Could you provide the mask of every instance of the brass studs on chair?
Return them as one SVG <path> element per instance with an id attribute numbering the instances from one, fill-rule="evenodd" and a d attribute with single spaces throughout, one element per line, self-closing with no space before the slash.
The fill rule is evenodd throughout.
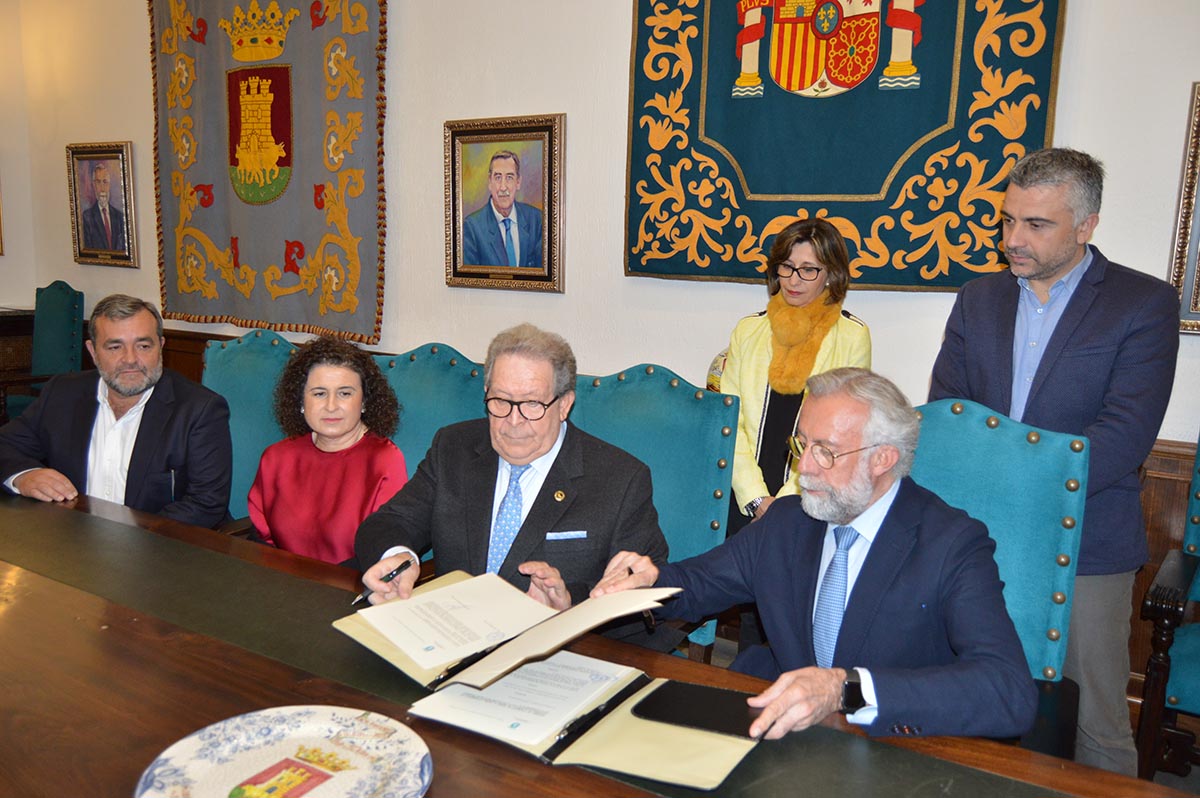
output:
<path id="1" fill-rule="evenodd" d="M 1071 492 L 1075 492 L 1079 489 L 1080 485 L 1079 481 L 1075 479 L 1069 479 L 1065 484 L 1066 489 Z"/>
<path id="2" fill-rule="evenodd" d="M 601 379 L 597 378 L 595 378 L 592 383 L 592 386 L 597 388 L 600 387 L 601 383 Z"/>
<path id="3" fill-rule="evenodd" d="M 470 376 L 474 378 L 474 377 L 478 377 L 479 373 L 478 369 L 477 368 L 473 368 L 470 373 Z"/>
<path id="4" fill-rule="evenodd" d="M 725 395 L 723 402 L 726 407 L 732 406 L 734 399 L 734 397 L 730 395 Z"/>
<path id="5" fill-rule="evenodd" d="M 700 390 L 695 392 L 694 397 L 697 400 L 702 400 L 704 396 L 704 391 Z"/>
<path id="6" fill-rule="evenodd" d="M 710 528 L 715 531 L 719 530 L 721 527 L 720 523 L 717 519 L 710 522 Z"/>
<path id="7" fill-rule="evenodd" d="M 727 466 L 727 460 L 724 458 L 722 458 L 717 461 L 717 465 L 719 469 L 725 469 Z"/>
<path id="8" fill-rule="evenodd" d="M 1027 442 L 1031 444 L 1036 444 L 1040 442 L 1040 434 L 1036 431 L 1031 430 L 1026 436 Z"/>
<path id="9" fill-rule="evenodd" d="M 1197 552 L 1197 548 L 1196 544 L 1188 544 L 1185 548 L 1189 554 L 1194 554 Z"/>
<path id="10" fill-rule="evenodd" d="M 1056 563 L 1060 566 L 1065 567 L 1069 565 L 1071 561 L 1070 556 L 1064 553 L 1061 553 L 1056 556 Z"/>
<path id="11" fill-rule="evenodd" d="M 1166 700 L 1168 704 L 1174 706 L 1178 705 L 1180 700 L 1177 696 L 1172 695 L 1168 696 Z"/>
<path id="12" fill-rule="evenodd" d="M 389 360 L 388 365 L 388 369 L 392 369 L 396 367 L 396 362 L 393 358 L 393 360 Z"/>
<path id="13" fill-rule="evenodd" d="M 951 405 L 951 412 L 956 415 L 964 412 L 965 408 L 964 404 L 960 402 L 956 402 Z"/>
<path id="14" fill-rule="evenodd" d="M 416 353 L 411 353 L 409 357 L 410 361 L 410 362 L 414 362 L 418 359 Z"/>
<path id="15" fill-rule="evenodd" d="M 458 362 L 456 358 L 451 358 L 449 362 L 450 367 L 451 366 L 456 366 Z"/>
<path id="16" fill-rule="evenodd" d="M 620 372 L 617 376 L 618 381 L 625 381 L 626 379 L 626 373 L 624 372 Z"/>
<path id="17" fill-rule="evenodd" d="M 985 422 L 986 426 L 990 429 L 995 429 L 999 426 L 1000 422 L 999 418 L 995 416 L 988 416 Z"/>
<path id="18" fill-rule="evenodd" d="M 724 496 L 724 492 L 720 489 L 715 489 L 713 492 L 714 499 L 721 500 Z"/>
<path id="19" fill-rule="evenodd" d="M 255 333 L 255 337 L 256 337 L 260 338 L 262 335 L 262 331 L 260 330 L 256 330 Z"/>
<path id="20" fill-rule="evenodd" d="M 1052 628 L 1047 631 L 1047 638 L 1052 641 L 1058 641 L 1061 636 L 1060 631 L 1054 628 Z"/>
<path id="21" fill-rule="evenodd" d="M 680 382 L 678 378 L 672 378 L 669 382 L 670 387 L 675 388 L 679 386 Z"/>
<path id="22" fill-rule="evenodd" d="M 1076 524 L 1076 520 L 1072 516 L 1067 516 L 1062 519 L 1062 525 L 1064 529 L 1071 530 L 1075 528 Z"/>
<path id="23" fill-rule="evenodd" d="M 1200 516 L 1192 516 L 1189 521 L 1191 524 L 1195 525 L 1200 524 Z"/>
<path id="24" fill-rule="evenodd" d="M 1057 604 L 1064 604 L 1066 601 L 1066 594 L 1060 591 L 1057 591 L 1052 594 L 1052 601 Z"/>
<path id="25" fill-rule="evenodd" d="M 437 345 L 433 345 L 430 349 L 431 354 L 437 354 L 439 350 L 439 349 Z"/>
<path id="26" fill-rule="evenodd" d="M 653 375 L 655 371 L 655 367 L 652 365 L 647 365 L 644 372 L 648 375 Z"/>
<path id="27" fill-rule="evenodd" d="M 1051 666 L 1047 666 L 1042 669 L 1043 678 L 1049 681 L 1055 679 L 1057 675 L 1057 672 L 1055 668 Z"/>
<path id="28" fill-rule="evenodd" d="M 274 346 L 278 346 L 279 342 L 279 340 L 280 339 L 276 338 L 271 340 L 271 345 Z"/>
<path id="29" fill-rule="evenodd" d="M 224 349 L 228 348 L 227 347 L 227 343 L 229 342 L 222 342 L 221 344 L 221 348 Z"/>
<path id="30" fill-rule="evenodd" d="M 1085 446 L 1084 442 L 1080 440 L 1076 439 L 1071 441 L 1070 446 L 1072 451 L 1077 453 L 1082 452 Z"/>
<path id="31" fill-rule="evenodd" d="M 723 436 L 727 437 L 731 434 L 732 430 L 730 426 L 724 426 L 721 431 Z"/>

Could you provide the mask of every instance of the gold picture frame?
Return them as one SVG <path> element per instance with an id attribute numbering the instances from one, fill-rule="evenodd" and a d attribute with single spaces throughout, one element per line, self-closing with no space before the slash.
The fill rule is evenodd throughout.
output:
<path id="1" fill-rule="evenodd" d="M 1198 174 L 1200 170 L 1200 82 L 1193 82 L 1192 87 L 1186 141 L 1182 169 L 1174 242 L 1169 278 L 1181 295 L 1180 312 L 1180 331 L 1186 333 L 1200 333 L 1200 282 L 1197 278 L 1197 252 L 1200 247 L 1200 216 L 1195 213 Z"/>
<path id="2" fill-rule="evenodd" d="M 447 121 L 444 127 L 445 168 L 446 285 L 564 293 L 561 235 L 565 114 L 557 114 Z M 516 225 L 510 224 L 515 209 Z"/>
<path id="3" fill-rule="evenodd" d="M 135 209 L 132 188 L 132 172 L 131 141 L 104 143 L 68 144 L 66 148 L 72 238 L 75 261 L 79 263 L 137 268 Z"/>

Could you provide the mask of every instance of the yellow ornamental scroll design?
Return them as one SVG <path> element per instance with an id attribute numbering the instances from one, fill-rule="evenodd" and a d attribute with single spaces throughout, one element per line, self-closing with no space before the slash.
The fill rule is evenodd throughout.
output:
<path id="1" fill-rule="evenodd" d="M 180 169 L 186 170 L 194 164 L 196 159 L 196 141 L 193 132 L 194 123 L 191 115 L 177 118 L 173 117 L 168 119 L 168 135 Z"/>
<path id="2" fill-rule="evenodd" d="M 283 278 L 282 270 L 274 264 L 264 270 L 264 286 L 273 299 L 302 292 L 318 295 L 318 311 L 321 316 L 331 312 L 355 312 L 358 304 L 357 291 L 362 269 L 358 248 L 362 238 L 352 234 L 349 221 L 349 208 L 345 199 L 360 196 L 364 188 L 364 171 L 347 169 L 337 175 L 338 187 L 326 182 L 324 194 L 325 222 L 332 231 L 323 235 L 319 245 L 300 270 L 298 283 L 290 286 L 278 285 Z"/>
<path id="3" fill-rule="evenodd" d="M 218 298 L 217 284 L 209 275 L 210 266 L 227 283 L 248 298 L 252 292 L 256 278 L 256 271 L 248 265 L 239 263 L 232 247 L 222 249 L 213 242 L 209 236 L 189 223 L 199 203 L 198 192 L 181 171 L 173 171 L 171 177 L 172 193 L 179 198 L 179 222 L 175 230 L 175 254 L 178 288 L 181 293 L 198 293 L 209 300 Z"/>
<path id="4" fill-rule="evenodd" d="M 326 45 L 324 52 L 324 65 L 326 80 L 325 97 L 330 101 L 338 99 L 344 89 L 348 98 L 363 99 L 364 81 L 361 74 L 356 67 L 356 58 L 347 56 L 348 47 L 344 39 L 335 36 Z"/>
<path id="5" fill-rule="evenodd" d="M 323 149 L 325 166 L 329 171 L 334 172 L 341 168 L 346 154 L 352 154 L 354 144 L 361 135 L 363 127 L 363 114 L 359 112 L 348 112 L 345 123 L 343 123 L 339 114 L 333 110 L 326 113 L 326 130 Z"/>
<path id="6" fill-rule="evenodd" d="M 368 30 L 368 14 L 364 6 L 360 3 L 349 2 L 345 0 L 327 0 L 325 7 L 326 22 L 336 20 L 340 15 L 342 19 L 342 32 L 349 35 L 363 33 Z"/>
<path id="7" fill-rule="evenodd" d="M 180 40 L 189 36 L 193 30 L 194 20 L 193 16 L 187 8 L 185 0 L 169 0 L 169 10 L 170 22 L 163 30 L 161 36 L 161 53 L 168 55 L 172 55 L 178 52 Z"/>
<path id="8" fill-rule="evenodd" d="M 865 236 L 850 219 L 829 216 L 823 207 L 815 214 L 834 223 L 857 248 L 850 272 L 856 279 L 878 269 L 916 270 L 923 282 L 947 275 L 954 266 L 982 274 L 1003 269 L 997 252 L 999 215 L 1003 195 L 998 187 L 1025 150 L 1018 141 L 1028 129 L 1028 112 L 1041 107 L 1035 79 L 1019 68 L 1008 71 L 992 64 L 1006 49 L 1023 58 L 1038 53 L 1049 43 L 1042 1 L 1024 0 L 1029 7 L 1014 15 L 1003 12 L 1004 0 L 973 0 L 984 17 L 972 45 L 973 59 L 982 77 L 969 105 L 967 139 L 980 143 L 989 129 L 1007 141 L 1002 159 L 990 161 L 963 149 L 962 140 L 929 156 L 919 173 L 906 180 L 887 212 L 876 216 Z M 739 207 L 730 181 L 720 176 L 720 165 L 690 148 L 691 109 L 685 105 L 684 92 L 693 76 L 692 42 L 700 40 L 694 0 L 655 3 L 651 13 L 641 22 L 648 32 L 648 51 L 641 63 L 642 74 L 662 89 L 643 104 L 636 122 L 651 150 L 644 162 L 649 178 L 636 181 L 632 187 L 642 211 L 631 250 L 643 264 L 684 255 L 690 264 L 706 269 L 715 257 L 765 271 L 764 241 L 788 223 L 809 216 L 805 209 L 773 217 L 756 233 L 750 217 L 732 212 Z M 892 252 L 881 235 L 904 229 L 910 245 Z M 976 212 L 980 203 L 988 209 L 981 216 Z M 739 231 L 736 244 L 727 243 Z"/>

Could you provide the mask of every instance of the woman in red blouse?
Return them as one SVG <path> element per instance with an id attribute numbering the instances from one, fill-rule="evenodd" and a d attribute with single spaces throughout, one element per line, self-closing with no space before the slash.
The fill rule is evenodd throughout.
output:
<path id="1" fill-rule="evenodd" d="M 397 398 L 370 354 L 345 341 L 322 336 L 296 348 L 275 389 L 275 416 L 287 438 L 266 449 L 248 497 L 249 515 L 255 529 L 265 542 L 289 551 L 333 563 L 352 561 L 355 532 L 362 520 L 390 498 L 407 482 L 404 456 L 389 438 L 396 430 L 400 411 Z"/>

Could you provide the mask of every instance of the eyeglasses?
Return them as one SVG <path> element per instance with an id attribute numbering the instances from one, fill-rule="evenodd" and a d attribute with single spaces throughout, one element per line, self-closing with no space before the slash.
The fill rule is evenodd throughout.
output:
<path id="1" fill-rule="evenodd" d="M 816 281 L 824 269 L 813 266 L 804 266 L 796 267 L 786 263 L 782 263 L 775 266 L 779 279 L 785 279 L 790 278 L 793 274 L 797 274 L 803 280 L 807 282 Z"/>
<path id="2" fill-rule="evenodd" d="M 801 459 L 806 449 L 810 450 L 813 459 L 821 469 L 828 470 L 833 468 L 838 458 L 856 453 L 882 445 L 881 443 L 870 444 L 847 452 L 836 453 L 822 444 L 816 443 L 810 445 L 801 440 L 798 436 L 788 436 L 789 448 L 797 460 Z"/>
<path id="3" fill-rule="evenodd" d="M 542 402 L 535 400 L 525 400 L 517 401 L 496 397 L 485 398 L 485 405 L 488 415 L 497 418 L 508 418 L 515 407 L 521 416 L 528 421 L 539 421 L 546 415 L 548 408 L 561 398 L 561 393 L 549 402 Z"/>

